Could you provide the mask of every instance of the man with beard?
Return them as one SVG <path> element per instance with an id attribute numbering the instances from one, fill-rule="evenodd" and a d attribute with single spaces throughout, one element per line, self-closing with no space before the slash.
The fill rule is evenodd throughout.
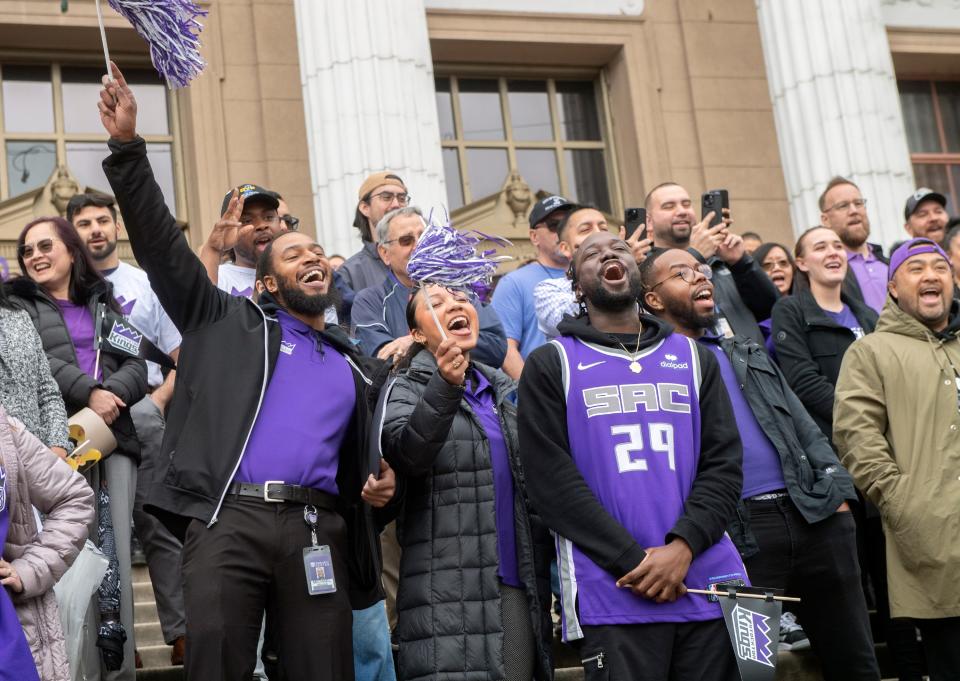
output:
<path id="1" fill-rule="evenodd" d="M 631 246 L 611 233 L 599 232 L 584 240 L 573 259 L 573 284 L 586 315 L 560 322 L 560 336 L 536 350 L 527 358 L 520 384 L 518 423 L 525 485 L 534 509 L 557 536 L 565 640 L 584 639 L 580 649 L 587 679 L 603 673 L 611 681 L 735 680 L 739 677 L 719 605 L 685 590 L 746 577 L 741 558 L 724 530 L 734 516 L 742 482 L 741 447 L 731 406 L 713 353 L 638 310 L 641 281 Z"/>
<path id="2" fill-rule="evenodd" d="M 163 465 L 148 496 L 147 510 L 159 515 L 184 541 L 182 564 L 187 627 L 187 677 L 193 679 L 251 679 L 263 613 L 287 680 L 354 679 L 351 633 L 351 607 L 362 609 L 382 598 L 376 547 L 377 529 L 366 502 L 383 507 L 392 496 L 394 480 L 388 469 L 376 480 L 369 469 L 365 440 L 369 417 L 364 391 L 369 380 L 344 333 L 324 324 L 324 311 L 334 300 L 331 269 L 322 248 L 302 232 L 284 232 L 265 245 L 257 270 L 258 303 L 224 293 L 211 284 L 170 213 L 147 160 L 146 143 L 136 134 L 136 101 L 118 68 L 112 64 L 113 80 L 105 77 L 99 105 L 102 123 L 111 137 L 104 171 L 113 188 L 137 259 L 147 272 L 161 302 L 185 338 L 163 446 Z"/>
<path id="3" fill-rule="evenodd" d="M 171 664 L 183 665 L 185 638 L 184 610 L 180 571 L 181 543 L 153 516 L 143 511 L 143 503 L 159 458 L 165 423 L 165 411 L 173 393 L 175 372 L 171 371 L 164 379 L 160 366 L 153 362 L 147 362 L 149 395 L 131 407 L 130 413 L 142 448 L 132 517 L 136 534 L 144 550 L 155 596 L 164 641 L 172 647 Z M 117 247 L 120 228 L 113 199 L 105 194 L 76 194 L 67 205 L 67 218 L 75 227 L 98 269 L 113 286 L 113 294 L 126 317 L 151 342 L 177 362 L 181 337 L 153 291 L 146 273 L 120 260 Z"/>
<path id="4" fill-rule="evenodd" d="M 715 322 L 714 288 L 710 274 L 690 253 L 672 248 L 650 256 L 641 266 L 645 308 L 674 327 L 677 332 L 694 339 L 715 355 L 743 444 L 743 487 L 738 515 L 727 530 L 741 553 L 753 584 L 782 590 L 803 600 L 794 607 L 818 655 L 826 681 L 879 680 L 867 608 L 860 582 L 854 521 L 847 501 L 857 501 L 852 479 L 841 466 L 828 440 L 791 390 L 781 372 L 762 347 L 743 337 L 721 338 L 712 332 Z"/>
<path id="5" fill-rule="evenodd" d="M 351 256 L 336 270 L 335 283 L 342 296 L 342 318 L 349 323 L 354 297 L 361 291 L 367 288 L 380 285 L 389 275 L 389 268 L 379 253 L 376 230 L 376 226 L 388 212 L 409 205 L 411 198 L 402 179 L 393 171 L 381 171 L 369 175 L 360 186 L 353 225 L 358 230 L 363 244 L 361 250 Z"/>
<path id="6" fill-rule="evenodd" d="M 960 469 L 960 410 L 960 325 L 952 299 L 953 279 L 949 258 L 935 242 L 920 237 L 907 242 L 892 253 L 889 266 L 888 297 L 874 332 L 853 343 L 846 352 L 837 385 L 834 412 L 834 444 L 862 493 L 879 508 L 886 537 L 886 559 L 891 617 L 910 617 L 920 630 L 931 681 L 960 679 L 960 590 L 956 586 L 960 580 L 960 489 L 957 476 Z"/>
<path id="7" fill-rule="evenodd" d="M 950 217 L 946 210 L 947 200 L 944 195 L 926 187 L 918 188 L 907 200 L 904 208 L 905 220 L 904 228 L 910 236 L 914 238 L 925 237 L 943 246 Z"/>
<path id="8" fill-rule="evenodd" d="M 822 224 L 837 233 L 847 250 L 848 269 L 843 286 L 844 292 L 866 303 L 878 313 L 882 311 L 886 297 L 887 261 L 884 257 L 881 246 L 867 242 L 870 232 L 869 218 L 866 209 L 866 200 L 853 182 L 838 175 L 830 180 L 826 188 L 819 198 Z"/>
<path id="9" fill-rule="evenodd" d="M 713 270 L 716 298 L 718 333 L 725 336 L 736 334 L 750 338 L 762 346 L 765 338 L 757 323 L 768 319 L 780 294 L 761 268 L 746 251 L 741 237 L 729 231 L 729 212 L 725 212 L 723 224 L 710 228 L 711 214 L 701 216 L 701 222 L 696 222 L 693 204 L 686 189 L 674 182 L 665 182 L 653 188 L 646 197 L 647 225 L 653 236 L 655 250 L 670 248 L 688 249 L 693 256 Z"/>

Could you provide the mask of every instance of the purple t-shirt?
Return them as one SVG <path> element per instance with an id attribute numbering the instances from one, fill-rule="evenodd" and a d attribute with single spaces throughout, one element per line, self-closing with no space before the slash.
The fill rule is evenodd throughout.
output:
<path id="1" fill-rule="evenodd" d="M 837 312 L 826 310 L 823 311 L 838 324 L 851 330 L 856 338 L 859 339 L 865 335 L 862 327 L 848 306 L 844 304 L 841 311 Z"/>
<path id="2" fill-rule="evenodd" d="M 514 484 L 508 457 L 508 453 L 495 403 L 494 389 L 484 375 L 474 370 L 469 377 L 464 396 L 485 433 L 489 444 L 494 483 L 495 522 L 497 534 L 499 565 L 498 574 L 504 584 L 517 588 L 523 588 L 519 575 L 517 557 L 513 503 L 514 497 Z"/>
<path id="3" fill-rule="evenodd" d="M 19 681 L 39 681 L 37 670 L 21 624 L 7 588 L 0 586 L 0 679 L 7 679 Z M 5 472 L 0 467 L 0 547 L 5 541 L 9 524 L 9 503 Z"/>
<path id="4" fill-rule="evenodd" d="M 887 294 L 888 266 L 871 253 L 865 258 L 862 254 L 847 252 L 848 265 L 853 272 L 861 289 L 865 302 L 877 312 L 881 312 L 885 303 Z"/>
<path id="5" fill-rule="evenodd" d="M 339 450 L 354 412 L 356 391 L 350 366 L 342 354 L 320 338 L 312 328 L 283 311 L 277 313 L 282 335 L 280 352 L 236 476 L 235 481 L 259 484 L 274 480 L 338 494 L 336 480 L 339 464 Z"/>
<path id="6" fill-rule="evenodd" d="M 720 366 L 721 376 L 731 401 L 743 448 L 743 483 L 742 498 L 746 499 L 761 494 L 786 488 L 779 454 L 759 424 L 740 388 L 732 365 L 722 348 L 715 342 L 706 341 L 702 344 L 709 348 L 717 358 Z"/>
<path id="7" fill-rule="evenodd" d="M 586 343 L 565 335 L 550 342 L 560 351 L 566 389 L 567 429 L 572 459 L 588 486 L 610 515 L 628 531 L 642 548 L 660 546 L 684 512 L 684 504 L 693 487 L 699 464 L 701 427 L 699 402 L 700 366 L 694 341 L 675 333 L 643 351 L 634 362 L 627 352 Z M 571 541 L 557 536 L 564 640 L 582 637 L 581 625 L 604 625 L 702 621 L 722 618 L 720 606 L 703 596 L 689 593 L 672 603 L 658 603 L 616 587 L 616 578 L 591 560 Z M 689 588 L 707 589 L 711 583 L 747 577 L 743 562 L 727 534 L 694 558 L 684 581 Z"/>
<path id="8" fill-rule="evenodd" d="M 59 306 L 69 334 L 74 346 L 79 368 L 90 376 L 99 381 L 101 376 L 94 376 L 94 370 L 96 366 L 96 350 L 95 345 L 94 322 L 92 315 L 86 306 L 76 304 L 68 300 L 56 300 Z"/>

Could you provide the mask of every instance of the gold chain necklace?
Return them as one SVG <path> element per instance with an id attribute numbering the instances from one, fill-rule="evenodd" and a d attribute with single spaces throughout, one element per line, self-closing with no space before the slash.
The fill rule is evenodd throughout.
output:
<path id="1" fill-rule="evenodd" d="M 638 361 L 638 357 L 640 353 L 640 341 L 643 331 L 642 326 L 640 332 L 638 333 L 636 347 L 633 353 L 627 350 L 626 346 L 617 339 L 611 336 L 612 339 L 616 341 L 623 351 L 631 360 L 628 367 L 633 373 L 639 374 L 642 370 L 642 366 Z"/>

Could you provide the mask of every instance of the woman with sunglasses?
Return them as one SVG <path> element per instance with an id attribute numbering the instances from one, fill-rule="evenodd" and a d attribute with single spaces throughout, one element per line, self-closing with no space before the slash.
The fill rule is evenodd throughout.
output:
<path id="1" fill-rule="evenodd" d="M 97 270 L 74 227 L 62 217 L 35 219 L 21 231 L 17 244 L 18 263 L 24 275 L 7 283 L 13 301 L 28 313 L 39 333 L 51 370 L 70 415 L 88 406 L 110 427 L 117 441 L 117 451 L 91 470 L 88 475 L 94 490 L 109 489 L 110 507 L 120 571 L 120 613 L 102 615 L 103 621 L 113 623 L 100 637 L 99 643 L 112 648 L 112 654 L 103 654 L 105 668 L 114 668 L 120 663 L 133 674 L 133 598 L 130 568 L 130 532 L 140 446 L 128 408 L 146 395 L 146 365 L 139 359 L 106 351 L 98 352 L 94 346 L 97 335 L 94 326 L 97 304 L 103 304 L 120 315 L 120 309 L 113 297 L 110 285 Z M 127 644 L 122 644 L 118 621 L 125 630 Z M 95 637 L 98 626 L 93 622 L 91 638 Z"/>
<path id="2" fill-rule="evenodd" d="M 777 289 L 781 297 L 792 295 L 796 269 L 794 261 L 787 248 L 780 244 L 772 242 L 767 242 L 758 247 L 753 254 L 753 258 L 758 263 Z M 776 354 L 772 336 L 772 317 L 758 323 L 764 338 L 766 348 L 770 356 L 776 360 Z"/>
<path id="3" fill-rule="evenodd" d="M 552 549 L 547 531 L 533 516 L 525 500 L 519 465 L 515 406 L 511 400 L 516 386 L 504 373 L 470 360 L 479 331 L 477 312 L 466 293 L 430 285 L 414 291 L 405 312 L 414 343 L 399 364 L 394 382 L 384 390 L 381 438 L 383 457 L 407 480 L 406 495 L 397 530 L 402 549 L 398 596 L 399 679 L 444 679 L 449 681 L 487 678 L 520 681 L 551 678 L 549 565 Z"/>

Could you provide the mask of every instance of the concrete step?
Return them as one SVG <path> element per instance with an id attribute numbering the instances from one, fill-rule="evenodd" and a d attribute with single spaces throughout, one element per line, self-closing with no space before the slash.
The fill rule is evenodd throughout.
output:
<path id="1" fill-rule="evenodd" d="M 140 654 L 145 669 L 158 668 L 166 667 L 170 666 L 170 656 L 173 648 L 162 643 L 142 645 L 138 642 L 137 648 Z"/>
<path id="2" fill-rule="evenodd" d="M 145 646 L 160 645 L 164 644 L 163 638 L 159 622 L 155 621 L 151 622 L 135 623 L 135 638 L 137 649 L 142 650 Z"/>
<path id="3" fill-rule="evenodd" d="M 147 582 L 133 582 L 134 601 L 146 601 L 155 599 L 155 595 L 151 584 L 148 580 Z"/>
<path id="4" fill-rule="evenodd" d="M 144 601 L 135 601 L 134 606 L 135 623 L 158 621 L 159 619 L 156 602 L 153 599 Z"/>

